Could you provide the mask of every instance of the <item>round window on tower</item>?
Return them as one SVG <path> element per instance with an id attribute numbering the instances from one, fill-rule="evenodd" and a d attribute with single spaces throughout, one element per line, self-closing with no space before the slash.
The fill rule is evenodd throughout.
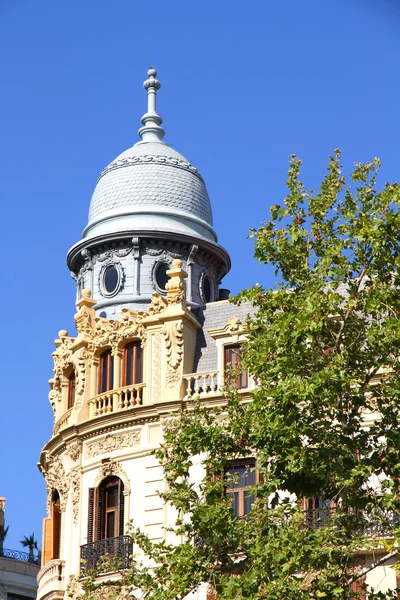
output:
<path id="1" fill-rule="evenodd" d="M 155 286 L 158 291 L 162 293 L 166 293 L 166 285 L 169 279 L 167 272 L 170 268 L 170 266 L 167 262 L 161 261 L 155 265 L 154 272 L 154 280 Z"/>
<path id="2" fill-rule="evenodd" d="M 100 283 L 102 294 L 105 296 L 112 296 L 116 294 L 119 290 L 121 286 L 121 267 L 117 264 L 110 264 L 105 266 L 102 270 L 100 277 Z"/>
<path id="3" fill-rule="evenodd" d="M 207 303 L 213 301 L 214 297 L 214 288 L 213 283 L 210 277 L 207 275 L 203 273 L 200 284 L 200 292 L 203 302 Z"/>

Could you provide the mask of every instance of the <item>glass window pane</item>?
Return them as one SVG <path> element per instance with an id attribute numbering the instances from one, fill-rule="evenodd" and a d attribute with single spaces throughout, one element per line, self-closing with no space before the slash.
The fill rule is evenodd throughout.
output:
<path id="1" fill-rule="evenodd" d="M 250 513 L 251 509 L 251 507 L 255 499 L 255 498 L 254 494 L 249 495 L 247 491 L 245 491 L 244 496 L 244 515 L 246 515 Z"/>
<path id="2" fill-rule="evenodd" d="M 118 271 L 114 265 L 110 265 L 106 267 L 104 273 L 104 277 L 103 281 L 105 290 L 109 294 L 113 293 L 116 289 L 118 285 L 119 275 Z"/>
<path id="3" fill-rule="evenodd" d="M 106 538 L 115 537 L 115 511 L 114 511 L 107 513 L 106 518 Z"/>
<path id="4" fill-rule="evenodd" d="M 136 346 L 136 361 L 135 378 L 135 382 L 133 383 L 142 383 L 143 379 L 143 350 L 139 342 Z"/>
<path id="5" fill-rule="evenodd" d="M 235 492 L 232 494 L 233 498 L 233 511 L 235 516 L 237 517 L 241 516 L 239 513 L 239 493 L 237 492 Z"/>
<path id="6" fill-rule="evenodd" d="M 133 347 L 131 346 L 126 349 L 125 358 L 126 356 L 125 371 L 125 380 L 124 385 L 132 385 L 133 381 L 132 380 L 133 355 Z"/>
<path id="7" fill-rule="evenodd" d="M 116 486 L 107 489 L 107 508 L 114 507 L 116 507 L 118 502 L 118 487 Z"/>

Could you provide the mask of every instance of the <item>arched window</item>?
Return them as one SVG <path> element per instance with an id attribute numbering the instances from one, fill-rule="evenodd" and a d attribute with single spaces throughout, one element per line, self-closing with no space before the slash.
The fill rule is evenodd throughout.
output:
<path id="1" fill-rule="evenodd" d="M 143 351 L 139 341 L 135 341 L 124 348 L 123 373 L 123 380 L 122 385 L 125 386 L 133 385 L 138 383 L 142 383 L 143 379 Z"/>
<path id="2" fill-rule="evenodd" d="M 75 371 L 73 370 L 68 379 L 68 391 L 67 406 L 67 410 L 73 407 L 75 401 L 76 379 Z"/>
<path id="3" fill-rule="evenodd" d="M 124 496 L 123 492 L 124 488 L 123 483 L 118 477 L 110 476 L 103 480 L 97 489 L 90 488 L 89 493 L 88 535 L 88 542 L 106 539 L 124 535 Z"/>
<path id="4" fill-rule="evenodd" d="M 101 354 L 99 364 L 98 391 L 98 393 L 102 393 L 111 390 L 113 387 L 113 378 L 114 362 L 113 357 L 111 353 L 111 348 Z"/>

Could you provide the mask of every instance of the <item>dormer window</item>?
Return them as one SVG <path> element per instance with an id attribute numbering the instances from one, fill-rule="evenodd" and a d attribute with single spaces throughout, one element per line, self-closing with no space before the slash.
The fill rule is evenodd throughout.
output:
<path id="1" fill-rule="evenodd" d="M 101 354 L 99 364 L 98 389 L 98 393 L 103 393 L 112 389 L 113 387 L 113 381 L 114 361 L 113 357 L 111 353 L 111 348 Z"/>
<path id="2" fill-rule="evenodd" d="M 130 386 L 138 383 L 142 383 L 143 379 L 143 351 L 139 341 L 135 341 L 124 348 L 123 374 L 123 386 Z"/>
<path id="3" fill-rule="evenodd" d="M 71 409 L 74 405 L 75 400 L 76 384 L 76 379 L 75 370 L 74 372 L 73 370 L 68 379 L 68 389 L 67 406 L 67 410 Z"/>
<path id="4" fill-rule="evenodd" d="M 242 352 L 242 348 L 240 344 L 234 344 L 225 347 L 224 356 L 224 362 L 225 380 L 227 384 L 236 387 L 236 389 L 248 388 L 248 372 L 241 367 Z"/>

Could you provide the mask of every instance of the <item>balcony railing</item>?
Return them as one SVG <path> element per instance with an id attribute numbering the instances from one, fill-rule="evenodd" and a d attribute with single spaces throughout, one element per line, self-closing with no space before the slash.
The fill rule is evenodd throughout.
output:
<path id="1" fill-rule="evenodd" d="M 46 565 L 45 564 L 39 572 L 37 577 L 38 585 L 38 594 L 37 596 L 39 599 L 47 593 L 64 590 L 64 571 L 65 561 L 58 559 L 50 560 Z"/>
<path id="2" fill-rule="evenodd" d="M 131 538 L 128 536 L 120 536 L 118 537 L 110 538 L 94 542 L 81 546 L 81 576 L 85 576 L 92 571 L 95 570 L 100 573 L 128 568 L 131 562 L 132 548 Z"/>
<path id="3" fill-rule="evenodd" d="M 210 371 L 212 372 L 195 373 L 183 375 L 183 378 L 185 382 L 185 400 L 190 400 L 197 397 L 204 399 L 211 397 L 216 396 L 221 394 L 221 387 L 225 386 L 225 379 L 219 384 L 219 371 Z M 236 385 L 233 382 L 233 387 L 237 387 L 239 392 L 245 392 L 251 389 L 254 389 L 254 383 L 252 378 L 245 372 L 242 372 L 246 375 L 245 380 L 245 386 L 241 388 L 239 380 Z"/>
<path id="4" fill-rule="evenodd" d="M 0 551 L 0 558 L 2 557 L 9 558 L 24 562 L 28 562 L 34 564 L 39 564 L 39 559 L 37 555 L 29 554 L 25 552 L 21 551 L 2 548 Z"/>
<path id="5" fill-rule="evenodd" d="M 107 391 L 96 396 L 89 400 L 90 412 L 90 416 L 93 417 L 125 410 L 136 406 L 143 405 L 143 401 L 145 384 L 143 383 L 133 385 Z"/>
<path id="6" fill-rule="evenodd" d="M 54 430 L 54 435 L 58 433 L 60 430 L 65 428 L 68 424 L 69 418 L 72 413 L 73 408 L 70 408 L 64 415 L 63 414 L 59 420 L 55 423 Z"/>
<path id="7" fill-rule="evenodd" d="M 218 391 L 218 371 L 211 371 L 213 372 L 195 373 L 183 376 L 185 383 L 186 390 L 185 399 L 189 399 L 197 397 L 204 398 L 217 395 Z"/>
<path id="8" fill-rule="evenodd" d="M 396 514 L 392 512 L 372 514 L 369 514 L 364 511 L 360 511 L 356 513 L 346 513 L 341 511 L 340 507 L 323 507 L 304 511 L 304 525 L 313 529 L 317 529 L 326 525 L 335 514 L 342 517 L 344 519 L 353 517 L 355 526 L 365 535 L 379 537 L 383 538 L 392 535 L 392 528 L 396 526 L 400 525 L 400 514 Z"/>

